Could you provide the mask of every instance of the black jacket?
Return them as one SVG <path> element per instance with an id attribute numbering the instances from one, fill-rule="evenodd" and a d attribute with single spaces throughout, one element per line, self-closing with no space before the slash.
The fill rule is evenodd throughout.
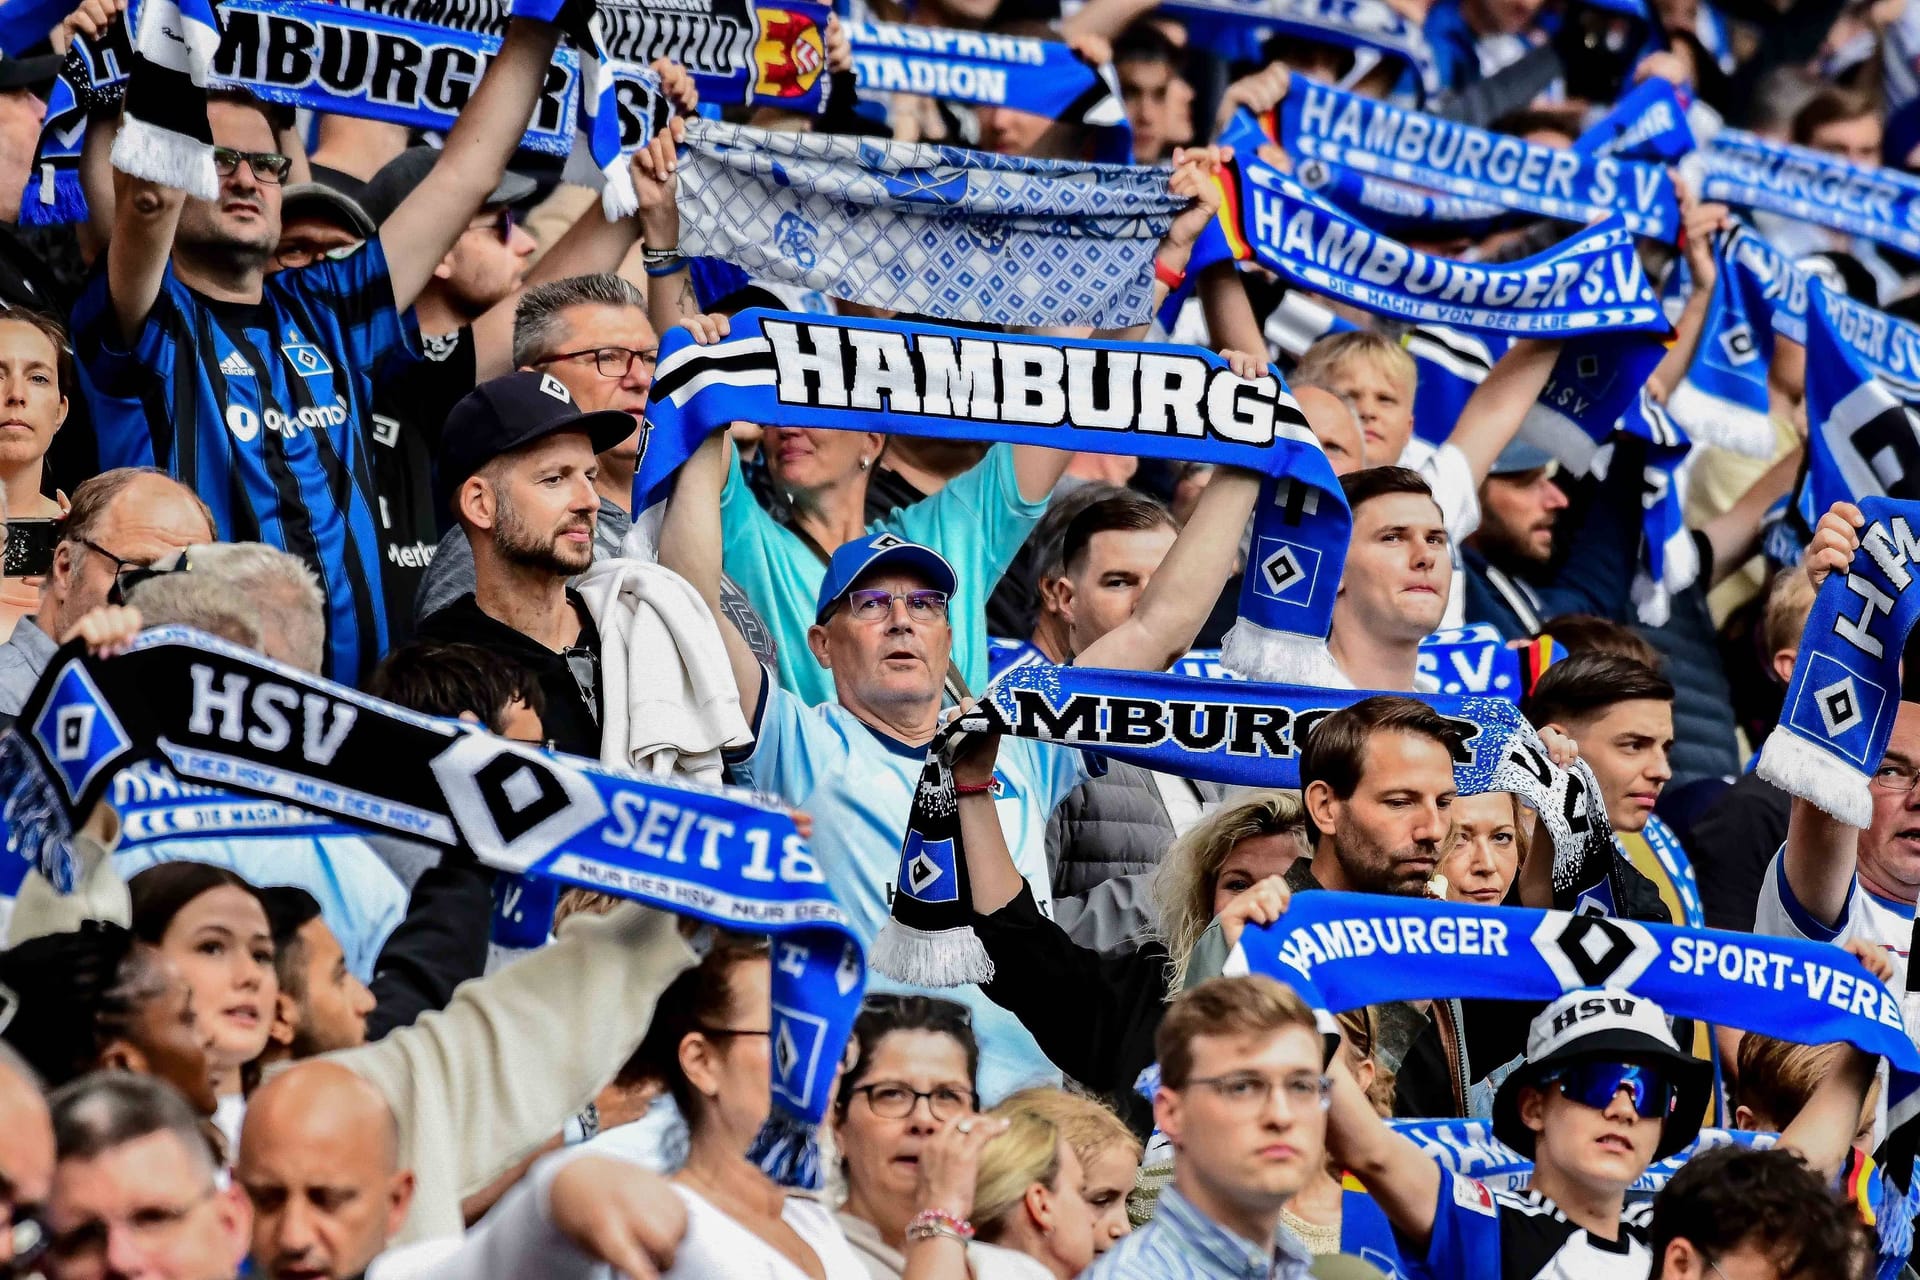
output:
<path id="1" fill-rule="evenodd" d="M 592 701 L 590 706 L 564 654 L 552 650 L 484 612 L 471 592 L 421 621 L 418 630 L 419 637 L 443 642 L 471 644 L 516 660 L 536 677 L 547 705 L 542 720 L 548 740 L 556 750 L 598 759 L 601 739 L 598 710 L 604 703 L 604 686 L 598 660 L 601 643 L 595 624 L 581 597 L 569 587 L 565 596 L 580 618 L 581 630 L 572 652 L 589 651 L 594 655 Z"/>

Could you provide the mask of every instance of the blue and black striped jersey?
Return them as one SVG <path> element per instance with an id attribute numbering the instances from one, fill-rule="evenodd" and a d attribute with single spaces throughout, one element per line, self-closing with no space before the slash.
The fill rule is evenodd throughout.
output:
<path id="1" fill-rule="evenodd" d="M 101 466 L 158 465 L 193 488 L 208 503 L 221 539 L 265 542 L 299 556 L 318 573 L 328 604 L 328 676 L 356 684 L 386 649 L 387 626 L 381 588 L 381 545 L 367 431 L 371 422 L 372 376 L 382 357 L 417 345 L 412 319 L 395 308 L 385 255 L 376 239 L 351 257 L 267 276 L 262 302 L 244 305 L 211 299 L 183 285 L 170 265 L 144 329 L 132 344 L 123 343 L 111 308 L 105 270 L 96 271 L 74 313 L 74 340 L 86 393 L 95 413 Z"/>

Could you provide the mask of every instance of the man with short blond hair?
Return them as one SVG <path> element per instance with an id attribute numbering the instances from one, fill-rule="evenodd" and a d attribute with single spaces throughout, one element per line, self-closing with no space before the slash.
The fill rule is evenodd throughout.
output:
<path id="1" fill-rule="evenodd" d="M 1330 1081 L 1325 1072 L 1327 1049 L 1313 1013 L 1297 993 L 1266 976 L 1212 978 L 1171 1001 L 1154 1037 L 1161 1078 L 1153 1100 L 1156 1127 L 1174 1149 L 1174 1181 L 1161 1192 L 1152 1222 L 1101 1256 L 1085 1274 L 1088 1280 L 1156 1280 L 1168 1276 L 1266 1276 L 1273 1280 L 1303 1280 L 1309 1273 L 1311 1254 L 1281 1222 L 1281 1211 L 1323 1166 Z"/>

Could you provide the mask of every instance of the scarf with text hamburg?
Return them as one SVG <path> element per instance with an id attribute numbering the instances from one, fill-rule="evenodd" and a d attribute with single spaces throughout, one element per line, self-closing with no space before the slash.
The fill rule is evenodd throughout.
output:
<path id="1" fill-rule="evenodd" d="M 1617 216 L 1584 229 L 1552 249 L 1519 262 L 1495 266 L 1439 257 L 1393 241 L 1315 199 L 1303 185 L 1241 148 L 1220 179 L 1223 199 L 1219 220 L 1229 257 L 1255 261 L 1294 283 L 1401 322 L 1430 323 L 1523 336 L 1560 337 L 1597 332 L 1642 330 L 1664 334 L 1669 326 L 1635 252 L 1633 236 Z M 1189 272 L 1206 266 L 1197 246 Z"/>
<path id="2" fill-rule="evenodd" d="M 993 682 L 975 707 L 936 737 L 916 789 L 888 923 L 876 939 L 869 960 L 876 970 L 899 981 L 934 987 L 991 980 L 993 967 L 971 925 L 972 905 L 950 765 L 956 735 L 984 731 L 1067 745 L 1171 775 L 1241 786 L 1299 788 L 1299 747 L 1320 720 L 1375 693 L 1261 683 L 1227 684 L 1166 674 L 1043 665 L 1011 667 Z M 1565 771 L 1552 764 L 1533 729 L 1507 698 L 1417 695 L 1453 723 L 1462 737 L 1455 758 L 1455 783 L 1462 794 L 1513 791 L 1535 808 L 1553 839 L 1555 901 L 1573 909 L 1610 912 L 1621 897 L 1615 886 L 1617 860 L 1597 782 L 1584 761 Z"/>
<path id="3" fill-rule="evenodd" d="M 32 861 L 62 893 L 75 886 L 71 841 L 122 768 L 142 760 L 162 761 L 182 779 L 296 804 L 305 810 L 433 845 L 497 869 L 605 892 L 717 926 L 774 936 L 772 1039 L 774 1113 L 766 1129 L 769 1172 L 790 1182 L 817 1183 L 820 1170 L 809 1136 L 826 1114 L 831 1085 L 866 982 L 861 945 L 789 815 L 742 792 L 608 772 L 591 761 L 536 750 L 455 721 L 425 717 L 181 627 L 143 633 L 126 654 L 102 661 L 71 644 L 56 654 L 0 748 L 0 780 L 10 852 Z"/>
<path id="4" fill-rule="evenodd" d="M 691 255 L 723 258 L 752 274 L 892 311 L 960 321 L 1024 326 L 1087 325 L 1120 330 L 1150 317 L 1153 254 L 1176 213 L 1190 203 L 1167 190 L 1168 171 L 1007 157 L 949 147 L 900 144 L 851 136 L 777 132 L 701 120 L 689 122 L 678 176 L 683 250 Z"/>
<path id="5" fill-rule="evenodd" d="M 1259 679 L 1324 679 L 1331 665 L 1324 646 L 1352 522 L 1325 455 L 1277 373 L 1252 382 L 1236 377 L 1220 358 L 1198 348 L 996 334 L 915 324 L 749 310 L 733 317 L 730 337 L 712 346 L 698 346 L 683 328 L 667 333 L 650 396 L 648 435 L 636 476 L 635 509 L 644 518 L 670 494 L 674 473 L 710 434 L 736 421 L 1014 444 L 1232 465 L 1267 476 L 1254 517 L 1252 551 L 1240 600 L 1240 616 L 1226 640 L 1226 663 Z"/>
<path id="6" fill-rule="evenodd" d="M 1865 167 L 1807 148 L 1768 140 L 1738 130 L 1724 129 L 1682 168 L 1693 174 L 1702 199 L 1779 214 L 1803 222 L 1861 236 L 1909 254 L 1920 253 L 1920 179 L 1887 167 Z"/>
<path id="7" fill-rule="evenodd" d="M 1863 828 L 1870 824 L 1872 805 L 1869 780 L 1884 755 L 1901 695 L 1901 659 L 1920 608 L 1920 503 L 1867 495 L 1857 500 L 1866 523 L 1849 572 L 1831 574 L 1822 585 L 1808 619 L 1778 725 L 1766 739 L 1757 769 L 1761 777 L 1851 825 Z M 1906 431 L 1905 410 L 1894 401 L 1889 409 L 1874 407 L 1887 394 L 1869 381 L 1845 404 L 1829 411 L 1850 421 L 1864 414 L 1862 430 L 1870 429 L 1876 416 L 1898 411 Z M 1809 350 L 1809 381 L 1815 366 Z"/>
<path id="8" fill-rule="evenodd" d="M 1340 91 L 1296 76 L 1278 108 L 1279 143 L 1289 156 L 1450 194 L 1475 203 L 1578 223 L 1616 214 L 1631 232 L 1672 243 L 1680 227 L 1678 199 L 1670 177 L 1663 166 L 1537 144 Z"/>

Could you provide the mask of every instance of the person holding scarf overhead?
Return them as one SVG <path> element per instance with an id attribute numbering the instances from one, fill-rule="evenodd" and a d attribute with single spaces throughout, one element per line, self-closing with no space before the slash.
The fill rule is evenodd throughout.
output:
<path id="1" fill-rule="evenodd" d="M 839 901 L 869 942 L 888 921 L 888 898 L 926 750 L 939 727 L 944 679 L 955 636 L 959 576 L 942 556 L 888 532 L 848 542 L 831 559 L 805 639 L 818 666 L 830 673 L 837 701 L 812 707 L 771 679 L 730 624 L 721 629 L 757 742 L 751 754 L 730 763 L 736 781 L 782 797 L 815 816 L 815 848 Z M 1261 480 L 1251 472 L 1222 467 L 1129 619 L 1080 654 L 1079 665 L 1160 671 L 1188 647 L 1235 565 L 1240 536 L 1256 502 Z M 1044 846 L 1045 820 L 1062 798 L 1089 775 L 1081 752 L 1023 740 L 1002 752 L 993 783 L 1008 845 L 1043 908 L 1051 900 Z M 660 562 L 692 582 L 718 615 L 721 537 L 717 500 L 732 445 L 716 434 L 680 469 L 661 535 Z M 1020 1085 L 1047 1081 L 1056 1070 L 1017 1021 L 972 985 L 940 993 L 972 1008 L 983 1051 L 981 1094 L 990 1101 Z M 1256 368 L 1250 357 L 1229 354 L 1236 370 Z"/>

